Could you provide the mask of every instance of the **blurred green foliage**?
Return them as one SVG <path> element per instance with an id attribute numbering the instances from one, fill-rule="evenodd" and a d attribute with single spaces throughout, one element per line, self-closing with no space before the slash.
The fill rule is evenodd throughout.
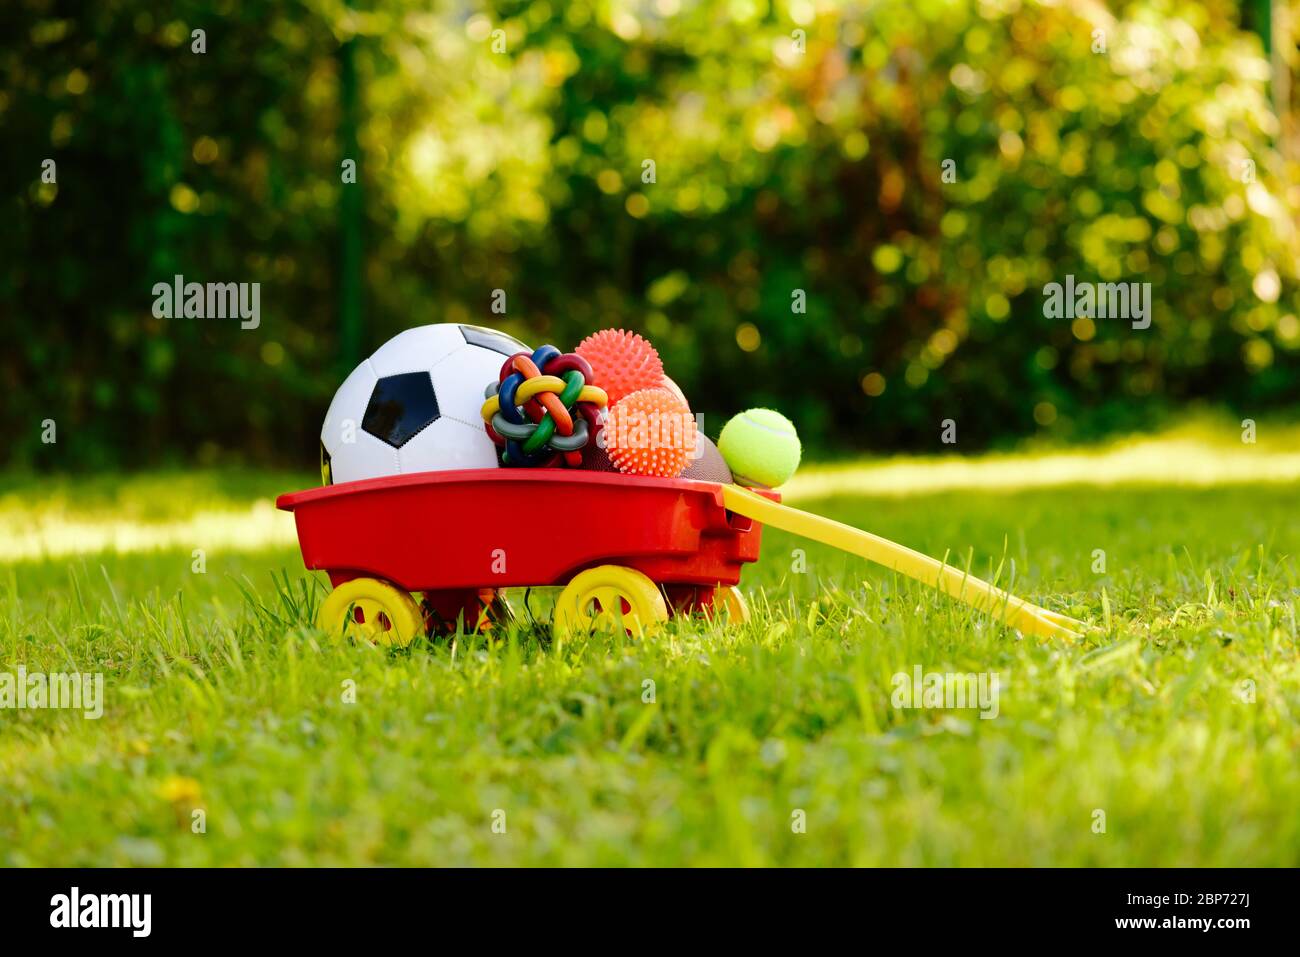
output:
<path id="1" fill-rule="evenodd" d="M 866 3 L 652 0 L 462 4 L 336 0 L 73 4 L 22 0 L 0 7 L 0 402 L 6 431 L 0 462 L 72 468 L 147 462 L 310 461 L 326 403 L 347 369 L 339 338 L 340 191 L 362 189 L 366 351 L 410 324 L 459 320 L 501 326 L 530 342 L 571 346 L 593 329 L 621 324 L 651 337 L 711 433 L 742 407 L 767 403 L 789 414 L 815 449 L 935 447 L 942 418 L 957 419 L 963 448 L 1036 432 L 1071 438 L 1145 423 L 1194 399 L 1214 399 L 1252 415 L 1296 400 L 1300 353 L 1300 176 L 1282 158 L 1261 47 L 1227 2 L 1040 5 L 1020 0 L 882 0 Z M 154 319 L 151 286 L 180 272 L 187 280 L 262 282 L 262 325 L 246 332 L 233 320 Z M 1044 318 L 1043 285 L 1075 279 L 1152 283 L 1153 326 Z M 357 186 L 341 183 L 340 43 L 354 38 L 362 108 Z M 489 311 L 495 288 L 509 296 L 504 318 Z M 44 159 L 57 161 L 57 185 L 40 182 Z M 44 419 L 57 422 L 58 443 L 41 444 Z M 206 52 L 193 52 L 192 30 L 205 30 Z M 806 293 L 806 314 L 792 310 L 796 289 Z"/>

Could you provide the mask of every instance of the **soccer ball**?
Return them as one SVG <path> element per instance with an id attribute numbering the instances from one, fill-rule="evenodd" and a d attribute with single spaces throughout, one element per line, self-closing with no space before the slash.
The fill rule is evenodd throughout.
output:
<path id="1" fill-rule="evenodd" d="M 321 430 L 322 479 L 327 484 L 413 472 L 494 467 L 498 464 L 497 449 L 485 431 L 480 413 L 487 384 L 496 381 L 505 358 L 530 348 L 501 332 L 476 326 L 448 323 L 422 326 L 406 330 L 387 342 L 352 372 L 336 392 Z"/>

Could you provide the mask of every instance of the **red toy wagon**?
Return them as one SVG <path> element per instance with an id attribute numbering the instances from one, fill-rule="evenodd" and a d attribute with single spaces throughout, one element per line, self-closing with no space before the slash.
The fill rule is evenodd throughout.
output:
<path id="1" fill-rule="evenodd" d="M 556 600 L 555 625 L 560 632 L 618 624 L 636 634 L 676 613 L 710 612 L 721 606 L 742 620 L 748 613 L 738 588 L 741 567 L 759 556 L 761 525 L 726 508 L 722 485 L 703 481 L 641 477 L 596 471 L 478 469 L 422 473 L 357 481 L 282 495 L 276 506 L 294 513 L 305 566 L 326 571 L 334 588 L 319 610 L 321 627 L 380 644 L 406 645 L 418 634 L 455 624 L 461 616 L 469 627 L 482 626 L 502 607 L 497 590 L 514 586 L 564 586 Z"/>

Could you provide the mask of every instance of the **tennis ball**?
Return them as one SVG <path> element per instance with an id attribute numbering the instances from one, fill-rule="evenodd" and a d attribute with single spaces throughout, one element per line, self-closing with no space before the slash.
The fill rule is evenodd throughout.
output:
<path id="1" fill-rule="evenodd" d="M 788 481 L 798 467 L 801 454 L 801 445 L 794 426 L 789 419 L 774 410 L 760 408 L 748 410 L 732 418 L 723 429 L 717 445 L 726 463 L 733 473 L 737 483 L 775 488 Z"/>

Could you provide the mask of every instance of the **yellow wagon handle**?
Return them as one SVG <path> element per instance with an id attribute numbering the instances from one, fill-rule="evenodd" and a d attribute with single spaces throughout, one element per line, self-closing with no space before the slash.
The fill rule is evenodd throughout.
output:
<path id="1" fill-rule="evenodd" d="M 862 557 L 919 581 L 971 606 L 994 615 L 1013 627 L 1037 637 L 1074 639 L 1082 635 L 1086 625 L 1068 616 L 1039 607 L 951 566 L 886 539 L 835 521 L 786 506 L 737 485 L 722 485 L 725 508 L 762 523 Z"/>

